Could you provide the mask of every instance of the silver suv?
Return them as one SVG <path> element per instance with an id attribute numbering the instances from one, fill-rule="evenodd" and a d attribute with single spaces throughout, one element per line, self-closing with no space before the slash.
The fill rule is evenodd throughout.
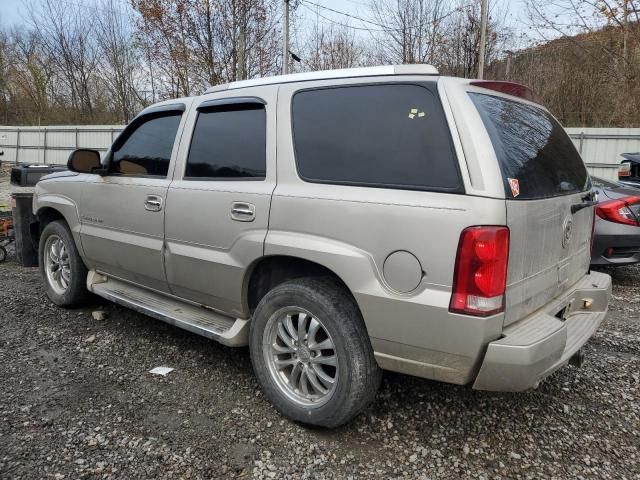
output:
<path id="1" fill-rule="evenodd" d="M 374 398 L 384 369 L 484 390 L 519 391 L 534 387 L 557 368 L 581 358 L 581 349 L 605 317 L 611 290 L 610 276 L 589 271 L 594 202 L 589 175 L 564 129 L 525 87 L 515 84 L 441 77 L 430 65 L 407 65 L 331 71 L 242 81 L 211 88 L 203 96 L 165 101 L 144 110 L 124 130 L 101 160 L 97 151 L 77 150 L 70 156 L 69 171 L 50 175 L 38 183 L 34 203 L 41 269 L 49 299 L 61 306 L 74 306 L 90 292 L 230 346 L 249 345 L 254 371 L 267 397 L 286 417 L 308 424 L 336 427 L 354 417 Z"/>

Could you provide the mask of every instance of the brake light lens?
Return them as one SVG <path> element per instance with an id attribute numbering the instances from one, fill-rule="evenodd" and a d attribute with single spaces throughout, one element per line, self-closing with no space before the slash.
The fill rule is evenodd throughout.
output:
<path id="1" fill-rule="evenodd" d="M 639 219 L 637 215 L 634 211 L 640 212 L 640 197 L 636 196 L 630 196 L 619 199 L 607 201 L 596 206 L 596 214 L 601 218 L 605 220 L 617 223 L 638 226 L 640 225 Z"/>
<path id="2" fill-rule="evenodd" d="M 509 243 L 509 228 L 502 226 L 478 226 L 467 228 L 461 233 L 454 272 L 453 291 L 449 311 L 477 316 L 487 316 L 504 311 L 504 298 L 506 283 Z"/>
<path id="3" fill-rule="evenodd" d="M 629 162 L 622 162 L 619 167 L 619 171 L 618 174 L 619 178 L 630 177 L 631 175 L 631 163 Z"/>

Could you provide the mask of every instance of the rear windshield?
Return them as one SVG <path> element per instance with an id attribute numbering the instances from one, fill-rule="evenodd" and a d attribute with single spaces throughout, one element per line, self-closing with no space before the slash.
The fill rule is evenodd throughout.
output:
<path id="1" fill-rule="evenodd" d="M 471 98 L 479 112 L 492 142 L 501 170 L 507 198 L 524 199 L 532 199 L 550 197 L 580 192 L 590 188 L 589 176 L 582 160 L 572 142 L 560 124 L 546 110 L 519 102 L 484 94 L 470 93 Z"/>

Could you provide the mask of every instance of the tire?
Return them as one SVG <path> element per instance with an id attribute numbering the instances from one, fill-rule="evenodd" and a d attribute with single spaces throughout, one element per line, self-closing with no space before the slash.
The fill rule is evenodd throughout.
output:
<path id="1" fill-rule="evenodd" d="M 47 224 L 42 233 L 39 243 L 39 266 L 47 295 L 54 304 L 64 307 L 73 307 L 81 304 L 86 300 L 88 293 L 86 286 L 87 270 L 79 254 L 71 233 L 65 221 L 58 220 Z M 57 262 L 53 257 L 57 256 L 50 254 L 53 245 L 59 241 L 62 248 L 56 250 L 61 253 Z M 55 281 L 57 272 L 57 278 L 62 280 Z M 48 268 L 50 273 L 46 273 Z"/>
<path id="2" fill-rule="evenodd" d="M 0 246 L 0 263 L 2 263 L 6 260 L 8 255 L 7 251 L 4 246 Z"/>
<path id="3" fill-rule="evenodd" d="M 281 284 L 269 291 L 258 304 L 251 323 L 250 350 L 253 367 L 263 391 L 280 413 L 292 420 L 304 424 L 332 428 L 342 425 L 356 416 L 372 402 L 380 385 L 382 373 L 376 362 L 363 319 L 354 300 L 343 287 L 331 278 L 303 278 Z M 302 338 L 301 342 L 291 347 L 297 338 Z M 309 336 L 298 335 L 306 332 Z"/>

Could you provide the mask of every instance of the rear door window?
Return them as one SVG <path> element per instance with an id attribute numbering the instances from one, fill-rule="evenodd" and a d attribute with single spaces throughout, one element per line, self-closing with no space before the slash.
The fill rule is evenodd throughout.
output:
<path id="1" fill-rule="evenodd" d="M 547 112 L 541 108 L 508 99 L 480 93 L 469 93 L 479 113 L 491 139 L 501 170 L 507 198 L 526 200 L 550 197 L 580 192 L 591 188 L 588 174 L 585 166 L 573 143 L 561 125 Z"/>
<path id="2" fill-rule="evenodd" d="M 185 179 L 248 180 L 264 180 L 266 173 L 266 112 L 263 105 L 232 105 L 224 108 L 203 109 L 199 112 L 189 150 L 185 175 Z"/>
<path id="3" fill-rule="evenodd" d="M 462 192 L 462 186 L 457 161 L 447 123 L 437 95 L 435 84 L 422 85 L 410 84 L 381 84 L 304 90 L 294 95 L 292 108 L 293 132 L 297 167 L 300 177 L 311 182 L 405 189 Z"/>

